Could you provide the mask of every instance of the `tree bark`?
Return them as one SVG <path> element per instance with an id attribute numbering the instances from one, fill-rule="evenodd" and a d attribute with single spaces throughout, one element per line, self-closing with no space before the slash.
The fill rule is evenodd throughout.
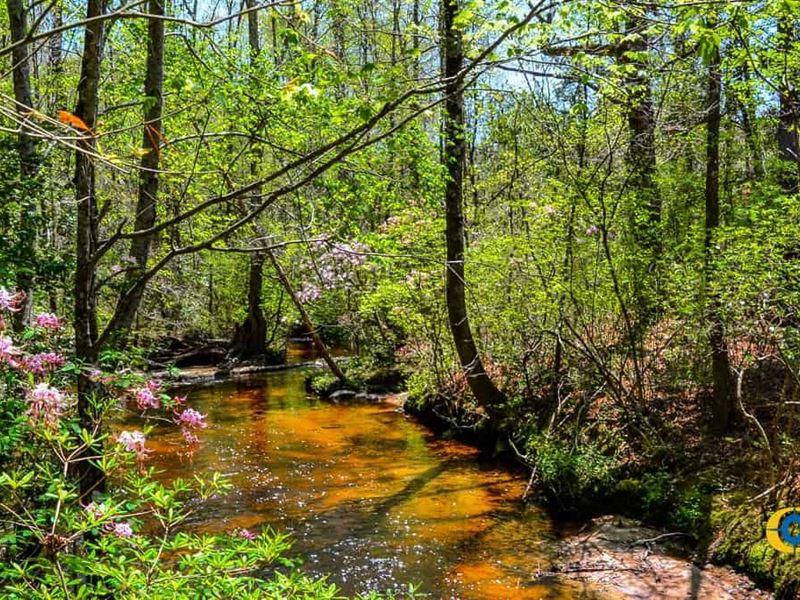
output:
<path id="1" fill-rule="evenodd" d="M 21 43 L 12 50 L 13 72 L 13 86 L 16 109 L 20 122 L 18 138 L 18 150 L 21 180 L 26 183 L 35 177 L 38 167 L 35 138 L 26 131 L 25 124 L 33 107 L 30 76 L 30 43 Z M 33 308 L 34 278 L 35 265 L 34 261 L 37 233 L 36 228 L 37 206 L 30 189 L 28 199 L 23 206 L 22 224 L 23 232 L 18 242 L 24 247 L 19 248 L 19 254 L 24 260 L 16 266 L 16 287 L 26 295 L 19 312 L 14 315 L 13 324 L 15 331 L 22 331 L 30 322 Z M 28 32 L 27 12 L 28 8 L 23 0 L 7 0 L 11 42 L 16 43 L 26 39 Z"/>
<path id="2" fill-rule="evenodd" d="M 784 166 L 780 175 L 780 184 L 786 194 L 794 194 L 800 192 L 800 134 L 798 129 L 800 125 L 800 92 L 797 87 L 798 70 L 790 63 L 785 67 L 786 71 L 782 75 L 780 85 L 780 110 L 777 137 L 778 150 Z M 793 47 L 797 42 L 796 25 L 796 17 L 792 15 L 782 15 L 778 21 L 778 36 L 781 49 L 787 62 L 791 60 L 791 54 Z"/>
<path id="3" fill-rule="evenodd" d="M 704 241 L 706 290 L 713 275 L 712 262 L 714 232 L 720 225 L 720 195 L 719 191 L 720 153 L 721 95 L 722 84 L 720 68 L 720 55 L 717 49 L 708 68 L 706 107 L 708 117 L 707 126 L 706 154 L 705 205 L 705 236 Z M 715 291 L 709 293 L 709 340 L 711 348 L 712 377 L 713 381 L 712 400 L 712 429 L 720 435 L 729 429 L 734 410 L 733 384 L 724 326 L 720 313 L 719 299 Z"/>
<path id="4" fill-rule="evenodd" d="M 247 13 L 248 33 L 248 39 L 252 66 L 255 59 L 260 52 L 260 40 L 258 24 L 258 12 L 254 10 L 256 4 L 255 0 L 246 0 L 246 6 L 251 11 Z"/>
<path id="5" fill-rule="evenodd" d="M 249 358 L 265 354 L 266 350 L 266 336 L 267 326 L 261 305 L 261 294 L 263 282 L 263 273 L 264 255 L 260 253 L 253 253 L 250 258 L 248 286 L 248 308 L 247 315 L 243 323 L 236 327 L 231 343 L 230 355 L 237 358 Z"/>
<path id="6" fill-rule="evenodd" d="M 89 21 L 85 29 L 80 78 L 78 85 L 78 101 L 74 114 L 86 124 L 89 130 L 83 134 L 75 160 L 75 186 L 77 210 L 76 257 L 74 301 L 75 352 L 79 363 L 93 364 L 97 358 L 97 326 L 94 252 L 97 240 L 97 212 L 94 159 L 89 155 L 95 150 L 96 144 L 94 133 L 97 117 L 104 21 L 98 18 L 104 13 L 105 0 L 87 0 L 87 17 Z M 94 386 L 85 373 L 78 376 L 78 411 L 81 426 L 91 431 L 96 418 L 92 405 Z M 102 487 L 104 477 L 102 471 L 88 459 L 76 463 L 74 475 L 78 478 L 81 494 L 85 496 Z M 87 448 L 84 455 L 93 455 L 98 449 Z"/>
<path id="7" fill-rule="evenodd" d="M 145 104 L 142 144 L 143 153 L 140 162 L 138 195 L 134 225 L 136 231 L 151 229 L 156 221 L 159 184 L 160 144 L 162 136 L 163 89 L 164 73 L 164 19 L 152 18 L 148 20 L 148 36 L 145 80 L 144 85 Z M 123 293 L 119 299 L 109 330 L 118 334 L 130 331 L 144 295 L 145 286 L 136 284 L 146 270 L 154 234 L 138 236 L 132 240 L 129 253 L 134 264 L 126 276 Z M 165 15 L 164 0 L 149 0 L 148 13 L 157 17 Z"/>
<path id="8" fill-rule="evenodd" d="M 459 11 L 458 0 L 442 0 L 441 9 L 442 22 L 443 74 L 446 82 L 444 111 L 442 160 L 447 171 L 445 191 L 447 264 L 446 277 L 446 301 L 451 332 L 462 369 L 470 388 L 477 402 L 490 411 L 505 399 L 486 373 L 472 335 L 467 313 L 465 283 L 465 231 L 463 209 L 463 184 L 466 155 L 464 102 L 463 82 L 458 78 L 462 68 L 464 59 L 462 33 L 455 25 L 455 19 Z"/>
<path id="9" fill-rule="evenodd" d="M 743 129 L 747 146 L 749 151 L 748 172 L 749 177 L 756 180 L 762 178 L 765 173 L 761 147 L 756 126 L 756 113 L 751 81 L 749 65 L 745 64 L 739 67 L 738 72 L 743 89 L 741 95 L 737 95 L 737 101 L 740 110 Z"/>
<path id="10" fill-rule="evenodd" d="M 648 40 L 644 31 L 647 25 L 645 20 L 631 13 L 626 22 L 625 32 L 631 41 L 622 44 L 619 63 L 632 67 L 632 74 L 626 77 L 624 83 L 628 95 L 627 118 L 630 137 L 626 159 L 631 173 L 629 184 L 636 198 L 633 217 L 633 233 L 637 246 L 643 250 L 644 256 L 637 279 L 635 292 L 640 315 L 638 328 L 654 318 L 657 276 L 656 272 L 662 244 L 660 232 L 661 210 L 661 199 L 655 181 L 656 165 L 655 120 L 651 83 L 647 74 L 647 64 L 638 56 L 648 50 Z"/>
<path id="11" fill-rule="evenodd" d="M 254 253 L 250 255 L 247 300 L 248 309 L 246 318 L 242 324 L 236 327 L 231 343 L 230 355 L 237 358 L 244 359 L 264 355 L 266 351 L 267 324 L 261 306 L 263 279 L 263 267 L 265 258 L 262 253 Z M 255 68 L 255 62 L 260 52 L 260 38 L 258 24 L 258 16 L 256 11 L 252 11 L 247 14 L 248 32 L 248 38 L 251 67 Z M 261 152 L 255 147 L 253 151 L 254 156 L 250 166 L 251 174 L 255 175 L 257 171 L 257 164 L 261 157 Z M 247 0 L 247 7 L 252 9 L 255 5 L 255 0 Z M 261 188 L 254 190 L 256 200 L 261 194 Z"/>

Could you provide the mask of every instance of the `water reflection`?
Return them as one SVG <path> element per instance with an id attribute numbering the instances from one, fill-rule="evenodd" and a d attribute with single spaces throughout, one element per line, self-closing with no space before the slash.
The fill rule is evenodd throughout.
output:
<path id="1" fill-rule="evenodd" d="M 152 460 L 164 480 L 218 471 L 230 477 L 235 491 L 203 504 L 186 526 L 215 533 L 242 527 L 257 529 L 266 523 L 291 533 L 296 540 L 295 551 L 305 557 L 305 569 L 312 573 L 326 573 L 348 593 L 373 589 L 402 589 L 415 582 L 434 598 L 589 598 L 600 597 L 569 583 L 535 578 L 538 567 L 545 570 L 555 534 L 545 513 L 534 507 L 522 507 L 518 501 L 525 483 L 517 476 L 480 460 L 475 451 L 458 443 L 433 439 L 419 426 L 387 404 L 339 406 L 306 397 L 301 370 L 274 372 L 256 381 L 228 383 L 193 391 L 188 404 L 208 415 L 209 427 L 202 433 L 203 444 L 190 456 L 186 455 L 180 434 L 170 428 L 153 432 L 149 446 L 155 451 Z"/>

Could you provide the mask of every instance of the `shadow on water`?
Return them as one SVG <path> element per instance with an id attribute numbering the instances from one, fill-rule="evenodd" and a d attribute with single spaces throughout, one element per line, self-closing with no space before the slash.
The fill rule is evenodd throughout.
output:
<path id="1" fill-rule="evenodd" d="M 209 416 L 201 447 L 188 456 L 177 432 L 168 428 L 156 429 L 151 437 L 152 461 L 163 480 L 220 472 L 227 475 L 234 487 L 230 494 L 204 502 L 186 525 L 194 530 L 213 532 L 270 525 L 290 533 L 296 541 L 294 551 L 303 557 L 305 570 L 313 574 L 326 574 L 347 593 L 371 590 L 399 590 L 414 582 L 434 598 L 595 598 L 591 591 L 553 579 L 537 579 L 537 569 L 547 569 L 556 533 L 544 511 L 518 502 L 526 481 L 480 458 L 474 449 L 455 442 L 433 439 L 427 431 L 386 404 L 339 406 L 306 397 L 303 370 L 273 372 L 256 381 L 230 382 L 196 390 L 189 397 L 189 405 Z"/>

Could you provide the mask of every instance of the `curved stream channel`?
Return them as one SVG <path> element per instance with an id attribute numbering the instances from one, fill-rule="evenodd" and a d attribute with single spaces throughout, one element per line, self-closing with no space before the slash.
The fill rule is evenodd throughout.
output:
<path id="1" fill-rule="evenodd" d="M 189 405 L 208 416 L 200 447 L 190 455 L 175 428 L 154 430 L 147 444 L 154 451 L 150 463 L 161 471 L 162 480 L 221 472 L 229 477 L 234 490 L 201 506 L 187 525 L 194 530 L 221 532 L 243 527 L 256 531 L 266 524 L 290 533 L 295 541 L 293 552 L 303 557 L 306 572 L 327 575 L 348 594 L 370 590 L 402 590 L 412 583 L 434 598 L 548 598 L 610 598 L 583 583 L 537 576 L 537 569 L 547 570 L 557 537 L 554 525 L 542 509 L 519 502 L 526 482 L 524 477 L 482 460 L 475 450 L 457 442 L 438 439 L 388 403 L 337 405 L 308 397 L 304 389 L 304 370 L 277 371 L 255 379 L 228 382 L 196 389 L 189 394 Z"/>

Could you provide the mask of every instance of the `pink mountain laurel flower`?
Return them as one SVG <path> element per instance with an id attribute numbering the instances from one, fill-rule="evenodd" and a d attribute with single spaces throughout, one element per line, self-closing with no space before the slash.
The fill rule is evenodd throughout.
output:
<path id="1" fill-rule="evenodd" d="M 27 413 L 33 421 L 44 421 L 45 424 L 51 427 L 57 425 L 60 418 L 65 412 L 68 405 L 65 395 L 60 391 L 45 383 L 40 383 L 27 393 L 28 409 Z"/>
<path id="2" fill-rule="evenodd" d="M 141 431 L 136 430 L 132 431 L 124 431 L 120 433 L 116 441 L 123 446 L 127 452 L 133 452 L 137 454 L 137 458 L 144 458 L 150 452 L 145 447 L 145 436 Z"/>
<path id="3" fill-rule="evenodd" d="M 37 327 L 52 330 L 60 330 L 64 325 L 57 315 L 50 313 L 41 313 L 36 316 L 34 323 Z"/>
<path id="4" fill-rule="evenodd" d="M 19 364 L 21 369 L 35 375 L 44 375 L 64 365 L 66 361 L 65 357 L 59 354 L 52 352 L 45 352 L 25 357 Z"/>
<path id="5" fill-rule="evenodd" d="M 19 350 L 15 348 L 13 341 L 11 338 L 4 336 L 0 336 L 0 362 L 8 363 L 12 367 L 18 366 L 14 359 L 15 356 L 19 355 Z"/>
<path id="6" fill-rule="evenodd" d="M 25 298 L 24 292 L 11 293 L 4 288 L 0 287 L 0 310 L 5 310 L 11 312 L 16 312 L 20 310 L 20 304 Z"/>
<path id="7" fill-rule="evenodd" d="M 233 533 L 237 536 L 244 539 L 251 541 L 257 538 L 256 534 L 249 530 L 245 528 L 236 529 Z"/>
<path id="8" fill-rule="evenodd" d="M 194 445 L 200 443 L 200 438 L 189 429 L 185 428 L 181 429 L 184 440 L 187 445 Z"/>
<path id="9" fill-rule="evenodd" d="M 173 396 L 172 400 L 175 406 L 180 406 L 185 404 L 187 399 L 187 398 L 186 394 L 182 396 Z"/>
<path id="10" fill-rule="evenodd" d="M 120 538 L 129 538 L 133 537 L 134 533 L 132 528 L 130 524 L 126 522 L 119 522 L 115 523 L 110 523 L 105 526 L 105 531 L 110 534 Z"/>
<path id="11" fill-rule="evenodd" d="M 205 417 L 206 416 L 191 408 L 186 408 L 177 418 L 177 423 L 183 427 L 194 428 L 204 428 L 208 425 L 205 421 Z"/>
<path id="12" fill-rule="evenodd" d="M 598 233 L 599 229 L 596 225 L 592 224 L 586 230 L 586 234 L 591 236 L 592 235 L 596 235 L 594 234 Z"/>
<path id="13" fill-rule="evenodd" d="M 161 390 L 162 386 L 162 381 L 153 379 L 148 381 L 145 385 L 145 389 L 155 393 Z"/>
<path id="14" fill-rule="evenodd" d="M 135 395 L 137 405 L 139 409 L 144 410 L 150 408 L 157 409 L 161 407 L 161 400 L 149 387 L 145 387 L 138 390 Z"/>
<path id="15" fill-rule="evenodd" d="M 316 286 L 308 283 L 304 283 L 301 289 L 296 293 L 298 300 L 302 303 L 307 303 L 312 302 L 318 299 L 321 293 L 320 289 Z"/>

